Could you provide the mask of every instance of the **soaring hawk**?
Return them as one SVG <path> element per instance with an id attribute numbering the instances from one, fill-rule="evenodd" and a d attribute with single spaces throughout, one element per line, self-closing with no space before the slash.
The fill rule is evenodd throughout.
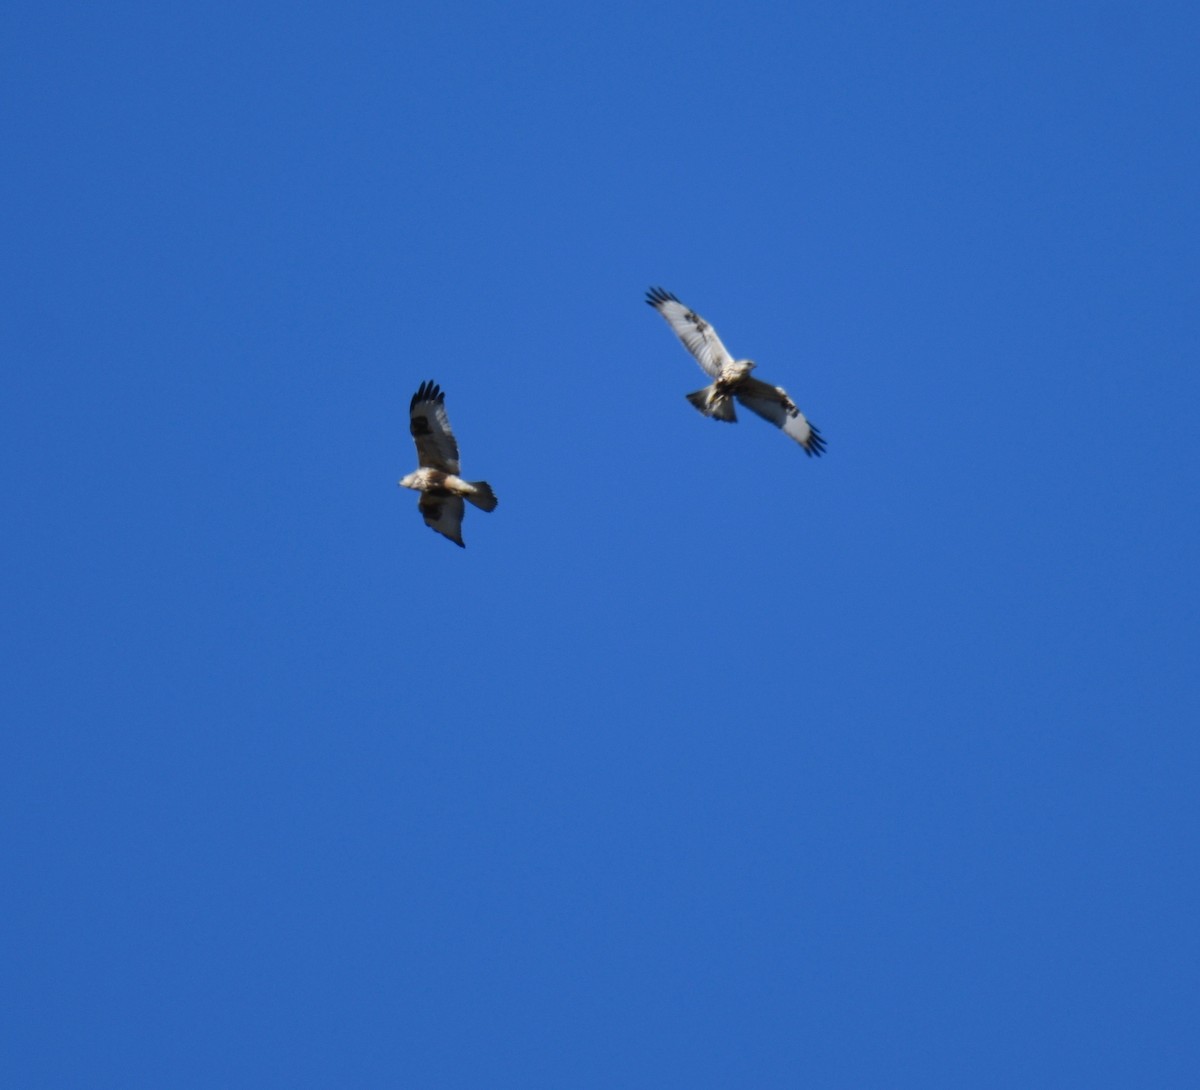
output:
<path id="1" fill-rule="evenodd" d="M 750 372 L 757 365 L 750 359 L 735 360 L 723 345 L 713 328 L 702 318 L 683 304 L 671 293 L 657 287 L 648 290 L 646 301 L 659 312 L 703 369 L 714 381 L 710 386 L 685 396 L 703 414 L 726 422 L 736 422 L 733 398 L 746 408 L 774 424 L 802 446 L 808 456 L 819 455 L 825 450 L 825 442 L 815 427 L 810 424 L 784 390 L 751 377 Z"/>
<path id="2" fill-rule="evenodd" d="M 465 499 L 486 512 L 494 510 L 498 502 L 490 486 L 485 481 L 469 482 L 459 477 L 459 452 L 444 405 L 444 394 L 435 383 L 427 381 L 421 384 L 410 403 L 410 430 L 416 444 L 419 468 L 401 479 L 397 484 L 420 492 L 419 509 L 427 525 L 464 548 L 461 531 Z"/>

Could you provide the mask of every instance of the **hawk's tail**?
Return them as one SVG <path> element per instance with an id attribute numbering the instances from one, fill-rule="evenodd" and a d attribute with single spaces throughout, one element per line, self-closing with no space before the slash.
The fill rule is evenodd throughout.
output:
<path id="1" fill-rule="evenodd" d="M 480 509 L 489 512 L 496 508 L 498 501 L 490 485 L 484 481 L 468 482 L 471 488 L 470 492 L 465 493 L 465 498 Z"/>
<path id="2" fill-rule="evenodd" d="M 736 422 L 736 415 L 732 398 L 724 394 L 718 396 L 715 385 L 685 395 L 687 400 L 701 413 L 719 420 L 730 422 Z"/>

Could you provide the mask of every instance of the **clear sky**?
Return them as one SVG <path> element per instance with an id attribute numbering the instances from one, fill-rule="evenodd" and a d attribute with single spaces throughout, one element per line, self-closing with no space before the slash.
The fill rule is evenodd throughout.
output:
<path id="1" fill-rule="evenodd" d="M 14 1087 L 1194 1087 L 1200 1060 L 1198 647 L 1200 262 L 1199 16 L 1193 4 L 851 3 L 12 4 L 0 40 L 2 107 L 4 548 L 0 1083 Z M 794 397 L 829 442 L 818 460 L 753 416 L 732 427 L 703 419 L 683 398 L 705 378 L 642 296 L 652 283 L 674 292 Z M 422 379 L 443 386 L 468 476 L 493 483 L 498 511 L 467 511 L 464 551 L 427 529 L 397 480 L 416 466 L 406 407 Z"/>

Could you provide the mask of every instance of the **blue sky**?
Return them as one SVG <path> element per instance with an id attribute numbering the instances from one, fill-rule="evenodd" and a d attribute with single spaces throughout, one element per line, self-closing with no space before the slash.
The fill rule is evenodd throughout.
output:
<path id="1" fill-rule="evenodd" d="M 4 1084 L 28 1087 L 1193 1086 L 1198 994 L 1197 496 L 1200 18 L 1189 5 L 973 5 L 99 5 L 15 5 L 0 40 L 3 113 L 5 559 L 2 769 Z M 816 460 L 759 420 L 706 422 L 683 400 L 704 378 L 641 297 L 651 283 L 671 289 L 798 401 L 830 445 Z M 415 467 L 406 405 L 422 379 L 443 385 L 467 474 L 493 483 L 499 510 L 467 513 L 464 552 L 425 528 L 398 478 Z"/>

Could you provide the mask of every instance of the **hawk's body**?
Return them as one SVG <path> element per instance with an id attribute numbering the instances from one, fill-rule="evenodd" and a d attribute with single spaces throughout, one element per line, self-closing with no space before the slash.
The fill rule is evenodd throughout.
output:
<path id="1" fill-rule="evenodd" d="M 469 482 L 459 476 L 459 452 L 444 405 L 444 394 L 434 382 L 423 382 L 410 402 L 410 431 L 415 441 L 420 468 L 401 479 L 398 485 L 420 491 L 419 509 L 427 525 L 464 548 L 461 527 L 465 509 L 464 498 L 485 511 L 495 510 L 497 500 L 490 486 L 485 481 Z"/>
<path id="2" fill-rule="evenodd" d="M 815 427 L 810 424 L 784 390 L 751 377 L 755 362 L 748 359 L 735 360 L 706 321 L 679 301 L 674 295 L 660 288 L 652 288 L 647 293 L 647 302 L 660 313 L 703 369 L 715 381 L 709 386 L 685 396 L 702 414 L 727 422 L 736 422 L 734 398 L 748 409 L 774 424 L 802 446 L 807 455 L 819 455 L 825 450 L 825 442 Z"/>

